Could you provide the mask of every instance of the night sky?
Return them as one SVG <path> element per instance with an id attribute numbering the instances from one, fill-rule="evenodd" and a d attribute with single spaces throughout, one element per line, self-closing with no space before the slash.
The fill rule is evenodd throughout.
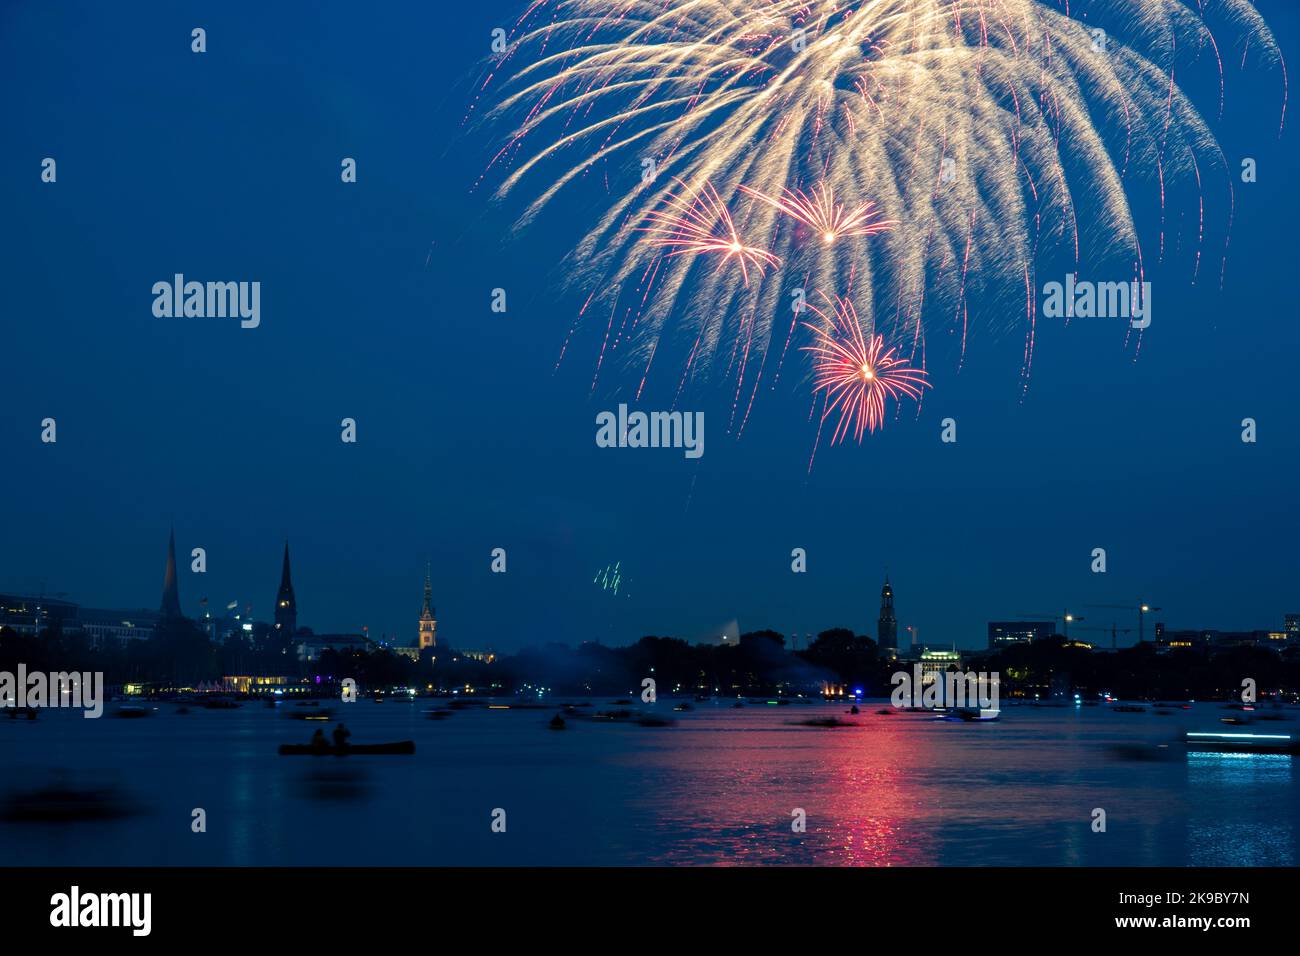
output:
<path id="1" fill-rule="evenodd" d="M 647 633 L 714 641 L 726 626 L 806 634 L 841 625 L 872 635 L 886 567 L 895 589 L 900 627 L 917 626 L 923 642 L 984 646 L 986 621 L 1071 607 L 1095 625 L 1136 627 L 1133 615 L 1083 607 L 1147 599 L 1171 627 L 1281 628 L 1284 613 L 1298 611 L 1295 482 L 1300 457 L 1295 378 L 1296 176 L 1293 123 L 1278 139 L 1280 76 L 1229 72 L 1225 121 L 1212 123 L 1234 172 L 1245 155 L 1258 159 L 1258 183 L 1240 182 L 1224 291 L 1217 291 L 1217 255 L 1192 286 L 1185 256 L 1155 272 L 1155 314 L 1136 361 L 1119 321 L 1040 322 L 1030 388 L 1022 395 L 1023 334 L 976 332 L 959 367 L 956 343 L 932 330 L 927 363 L 935 389 L 860 445 L 822 446 L 808 475 L 815 425 L 800 377 L 760 395 L 741 439 L 726 434 L 733 392 L 723 381 L 693 385 L 679 406 L 706 412 L 705 456 L 691 461 L 675 450 L 597 449 L 595 415 L 633 397 L 638 375 L 610 367 L 591 390 L 600 330 L 579 332 L 557 371 L 555 362 L 581 301 L 562 289 L 559 257 L 600 206 L 596 194 L 565 197 L 556 212 L 515 235 L 522 199 L 494 207 L 476 182 L 499 143 L 494 130 L 462 126 L 493 27 L 510 27 L 521 5 L 493 2 L 398 11 L 388 6 L 216 4 L 85 5 L 9 4 L 0 14 L 0 72 L 6 144 L 0 155 L 4 297 L 0 592 L 59 592 L 91 606 L 157 607 L 168 528 L 175 525 L 185 610 L 237 600 L 270 618 L 284 539 L 289 539 L 301 623 L 323 633 L 361 629 L 413 643 L 428 561 L 442 641 L 507 651 L 544 641 L 625 643 Z M 233 319 L 155 319 L 151 285 L 178 272 L 197 280 L 260 280 L 262 326 L 243 331 Z M 1287 55 L 1300 50 L 1300 13 L 1285 1 L 1259 4 Z M 635 407 L 667 409 L 675 382 L 661 378 Z M 624 579 L 618 596 L 592 583 L 598 571 L 620 561 Z M 207 549 L 206 576 L 184 570 L 191 547 Z M 357 158 L 358 183 L 340 183 L 341 158 Z M 940 443 L 940 419 L 958 420 L 958 443 Z M 190 53 L 192 27 L 207 28 L 208 53 Z M 58 444 L 41 444 L 40 421 L 57 419 Z M 340 442 L 341 418 L 357 419 L 358 443 Z M 58 160 L 58 183 L 39 181 L 44 156 Z M 808 573 L 790 573 L 793 547 L 807 549 Z M 506 548 L 508 573 L 491 574 L 490 552 Z M 1108 573 L 1090 573 L 1094 547 L 1107 549 Z M 1242 418 L 1258 420 L 1258 443 L 1241 442 Z M 495 287 L 509 294 L 504 316 L 489 309 Z M 636 181 L 633 158 L 609 174 Z"/>

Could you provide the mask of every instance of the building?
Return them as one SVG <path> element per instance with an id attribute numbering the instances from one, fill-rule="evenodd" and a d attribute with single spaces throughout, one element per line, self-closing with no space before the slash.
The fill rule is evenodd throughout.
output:
<path id="1" fill-rule="evenodd" d="M 1282 632 L 1272 632 L 1263 630 L 1243 631 L 1224 631 L 1213 630 L 1206 632 L 1211 638 L 1212 643 L 1219 647 L 1240 646 L 1257 646 L 1282 647 L 1286 642 L 1286 634 Z"/>
<path id="2" fill-rule="evenodd" d="M 345 653 L 355 650 L 368 651 L 372 649 L 373 643 L 366 634 L 325 634 L 317 635 L 305 629 L 297 637 L 295 643 L 299 661 L 310 662 L 318 660 L 322 653 L 327 650 Z"/>
<path id="3" fill-rule="evenodd" d="M 152 634 L 162 617 L 161 613 L 140 609 L 133 610 L 86 608 L 79 608 L 78 623 L 80 629 L 92 643 L 98 645 L 111 641 L 147 640 Z"/>
<path id="4" fill-rule="evenodd" d="M 1033 641 L 1051 637 L 1055 630 L 1055 622 L 1049 621 L 992 621 L 987 623 L 988 649 L 995 649 L 1011 645 L 1031 643 Z"/>
<path id="5" fill-rule="evenodd" d="M 224 675 L 218 691 L 254 696 L 307 695 L 312 689 L 310 685 L 284 676 L 276 675 Z"/>
<path id="6" fill-rule="evenodd" d="M 15 595 L 0 595 L 0 626 L 28 636 L 38 636 L 42 631 L 53 630 L 67 634 L 82 633 L 95 645 L 108 640 L 144 640 L 149 638 L 162 617 L 161 612 L 144 609 L 106 609 L 81 607 L 73 602 L 51 598 Z"/>
<path id="7" fill-rule="evenodd" d="M 944 680 L 943 676 L 951 669 L 960 670 L 962 666 L 962 654 L 955 648 L 940 648 L 922 647 L 917 659 L 921 665 L 923 685 L 931 683 L 936 680 Z"/>
<path id="8" fill-rule="evenodd" d="M 7 628 L 19 634 L 35 636 L 45 629 L 72 630 L 78 626 L 78 606 L 73 602 L 41 596 L 13 595 L 0 595 L 0 627 Z"/>
<path id="9" fill-rule="evenodd" d="M 181 619 L 183 616 L 179 597 L 174 538 L 174 528 L 169 535 L 169 542 L 165 569 L 162 595 L 159 614 L 160 622 Z"/>
<path id="10" fill-rule="evenodd" d="M 277 631 L 290 637 L 297 633 L 297 615 L 296 600 L 291 580 L 289 552 L 286 540 L 284 550 L 281 581 L 277 595 L 274 616 L 274 626 Z"/>
<path id="11" fill-rule="evenodd" d="M 1300 635 L 1289 631 L 1263 630 L 1241 631 L 1222 631 L 1214 629 L 1188 630 L 1172 630 L 1165 627 L 1163 623 L 1156 623 L 1154 645 L 1161 650 L 1172 648 L 1214 647 L 1219 648 L 1237 646 L 1271 647 L 1280 650 L 1292 644 Z"/>
<path id="12" fill-rule="evenodd" d="M 1285 614 L 1285 631 L 1297 638 L 1300 638 L 1300 614 Z"/>
<path id="13" fill-rule="evenodd" d="M 437 646 L 436 633 L 436 621 L 433 607 L 431 603 L 431 579 L 430 572 L 427 567 L 423 606 L 418 626 L 418 640 L 416 646 L 418 650 Z"/>
<path id="14" fill-rule="evenodd" d="M 897 657 L 897 623 L 894 607 L 894 597 L 887 573 L 881 592 L 881 603 L 877 629 L 877 643 L 881 655 L 893 659 Z"/>

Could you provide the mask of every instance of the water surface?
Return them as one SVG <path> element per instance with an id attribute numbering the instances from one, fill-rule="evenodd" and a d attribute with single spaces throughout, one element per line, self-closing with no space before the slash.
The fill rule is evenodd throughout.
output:
<path id="1" fill-rule="evenodd" d="M 0 822 L 0 846 L 8 865 L 573 865 L 664 864 L 1294 866 L 1299 858 L 1297 768 L 1293 757 L 1190 754 L 1175 739 L 1184 729 L 1220 729 L 1225 711 L 1208 703 L 1169 715 L 1117 713 L 1101 707 L 1006 708 L 999 723 L 959 724 L 911 714 L 879 715 L 873 703 L 853 718 L 833 704 L 731 707 L 729 702 L 697 704 L 694 712 L 673 713 L 671 700 L 654 705 L 656 713 L 677 720 L 669 728 L 570 720 L 564 732 L 546 728 L 553 710 L 464 710 L 437 722 L 421 713 L 437 702 L 332 705 L 353 731 L 352 743 L 413 739 L 415 756 L 279 757 L 279 742 L 306 742 L 319 723 L 297 721 L 255 702 L 236 710 L 181 713 L 164 702 L 152 718 L 138 719 L 84 719 L 76 712 L 44 711 L 36 721 L 0 719 L 1 798 L 58 782 L 115 791 L 133 811 L 118 819 L 69 823 Z M 1132 760 L 1115 748 L 1168 742 L 1167 760 Z M 835 715 L 856 725 L 813 729 L 798 721 Z M 1295 722 L 1257 723 L 1255 732 L 1294 733 Z M 207 832 L 191 832 L 192 809 L 206 810 Z M 806 811 L 807 833 L 791 832 L 792 810 Z M 492 810 L 506 810 L 506 833 L 491 832 Z M 1106 833 L 1092 832 L 1093 808 L 1106 810 Z"/>

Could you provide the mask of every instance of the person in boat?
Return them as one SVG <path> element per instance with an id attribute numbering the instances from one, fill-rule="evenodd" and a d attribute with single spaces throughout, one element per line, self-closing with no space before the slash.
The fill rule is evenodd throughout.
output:
<path id="1" fill-rule="evenodd" d="M 314 749 L 321 750 L 328 749 L 329 743 L 321 728 L 317 728 L 310 742 L 310 746 Z"/>
<path id="2" fill-rule="evenodd" d="M 332 735 L 335 748 L 342 750 L 348 746 L 347 741 L 351 734 L 341 721 L 334 730 Z"/>

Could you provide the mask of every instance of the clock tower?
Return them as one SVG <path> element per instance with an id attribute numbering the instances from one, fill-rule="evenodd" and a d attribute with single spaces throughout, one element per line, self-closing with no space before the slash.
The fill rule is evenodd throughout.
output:
<path id="1" fill-rule="evenodd" d="M 431 603 L 431 578 L 427 569 L 426 577 L 423 606 L 419 622 L 418 641 L 418 647 L 422 649 L 429 647 L 436 648 L 436 620 L 434 616 L 434 610 Z"/>

